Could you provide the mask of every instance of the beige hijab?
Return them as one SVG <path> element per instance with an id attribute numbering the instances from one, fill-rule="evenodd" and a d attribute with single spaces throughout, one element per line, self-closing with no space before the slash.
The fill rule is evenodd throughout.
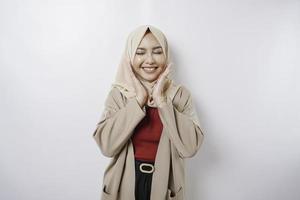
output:
<path id="1" fill-rule="evenodd" d="M 166 58 L 166 64 L 165 68 L 170 64 L 170 60 L 169 51 L 167 40 L 163 33 L 158 29 L 152 26 L 148 25 L 144 25 L 137 28 L 132 32 L 129 35 L 127 39 L 125 50 L 122 56 L 114 83 L 113 82 L 112 87 L 116 87 L 128 98 L 135 97 L 136 95 L 134 84 L 135 84 L 130 75 L 130 67 L 132 70 L 132 65 L 135 54 L 138 47 L 145 34 L 148 30 L 154 35 L 162 47 L 164 54 Z M 152 97 L 152 93 L 155 83 L 156 85 L 157 80 L 150 82 L 145 81 L 139 79 L 141 83 L 146 88 L 149 97 L 147 102 L 147 106 L 153 107 L 157 107 L 157 106 Z M 167 81 L 164 89 L 167 90 L 173 81 L 170 77 L 171 73 L 167 77 Z"/>

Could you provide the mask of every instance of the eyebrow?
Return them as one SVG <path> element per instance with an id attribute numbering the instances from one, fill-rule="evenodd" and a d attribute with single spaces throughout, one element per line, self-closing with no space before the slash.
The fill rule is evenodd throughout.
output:
<path id="1" fill-rule="evenodd" d="M 146 48 L 140 47 L 138 47 L 137 50 L 146 50 Z M 163 47 L 160 46 L 157 46 L 153 47 L 153 49 L 158 49 Z"/>
<path id="2" fill-rule="evenodd" d="M 161 46 L 157 46 L 152 49 L 154 49 L 163 48 Z"/>

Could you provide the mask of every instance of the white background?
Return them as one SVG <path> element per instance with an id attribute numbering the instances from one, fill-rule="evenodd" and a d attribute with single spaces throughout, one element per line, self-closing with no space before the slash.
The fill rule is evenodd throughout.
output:
<path id="1" fill-rule="evenodd" d="M 26 0 L 1 0 L 0 6 L 0 200 L 86 200 L 99 199 L 103 174 L 109 159 L 103 156 L 92 137 L 93 132 L 102 112 L 104 101 L 115 76 L 128 33 L 141 24 L 151 24 L 161 29 L 166 35 L 170 44 L 175 65 L 175 81 L 190 88 L 205 135 L 205 140 L 198 154 L 187 162 L 187 174 L 186 181 L 189 200 L 300 200 L 300 181 L 300 68 L 300 1 L 285 0 L 275 1 L 249 0 L 245 1 L 231 0 L 200 1 L 148 0 L 124 1 L 68 0 Z"/>

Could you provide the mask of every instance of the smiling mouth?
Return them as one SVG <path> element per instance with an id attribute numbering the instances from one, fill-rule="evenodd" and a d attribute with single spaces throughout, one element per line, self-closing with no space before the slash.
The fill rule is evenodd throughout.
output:
<path id="1" fill-rule="evenodd" d="M 155 70 L 159 67 L 142 67 L 143 70 L 148 73 L 153 73 L 151 72 L 157 71 Z"/>

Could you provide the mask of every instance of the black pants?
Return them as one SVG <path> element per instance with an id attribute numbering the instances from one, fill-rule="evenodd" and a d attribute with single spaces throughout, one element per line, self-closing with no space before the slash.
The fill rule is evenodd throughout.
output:
<path id="1" fill-rule="evenodd" d="M 149 163 L 154 164 L 154 162 L 143 161 L 135 160 L 135 172 L 136 176 L 135 185 L 135 199 L 138 200 L 150 200 L 151 186 L 152 181 L 152 177 L 153 173 L 144 173 L 139 170 L 139 167 L 142 162 L 145 163 Z"/>

